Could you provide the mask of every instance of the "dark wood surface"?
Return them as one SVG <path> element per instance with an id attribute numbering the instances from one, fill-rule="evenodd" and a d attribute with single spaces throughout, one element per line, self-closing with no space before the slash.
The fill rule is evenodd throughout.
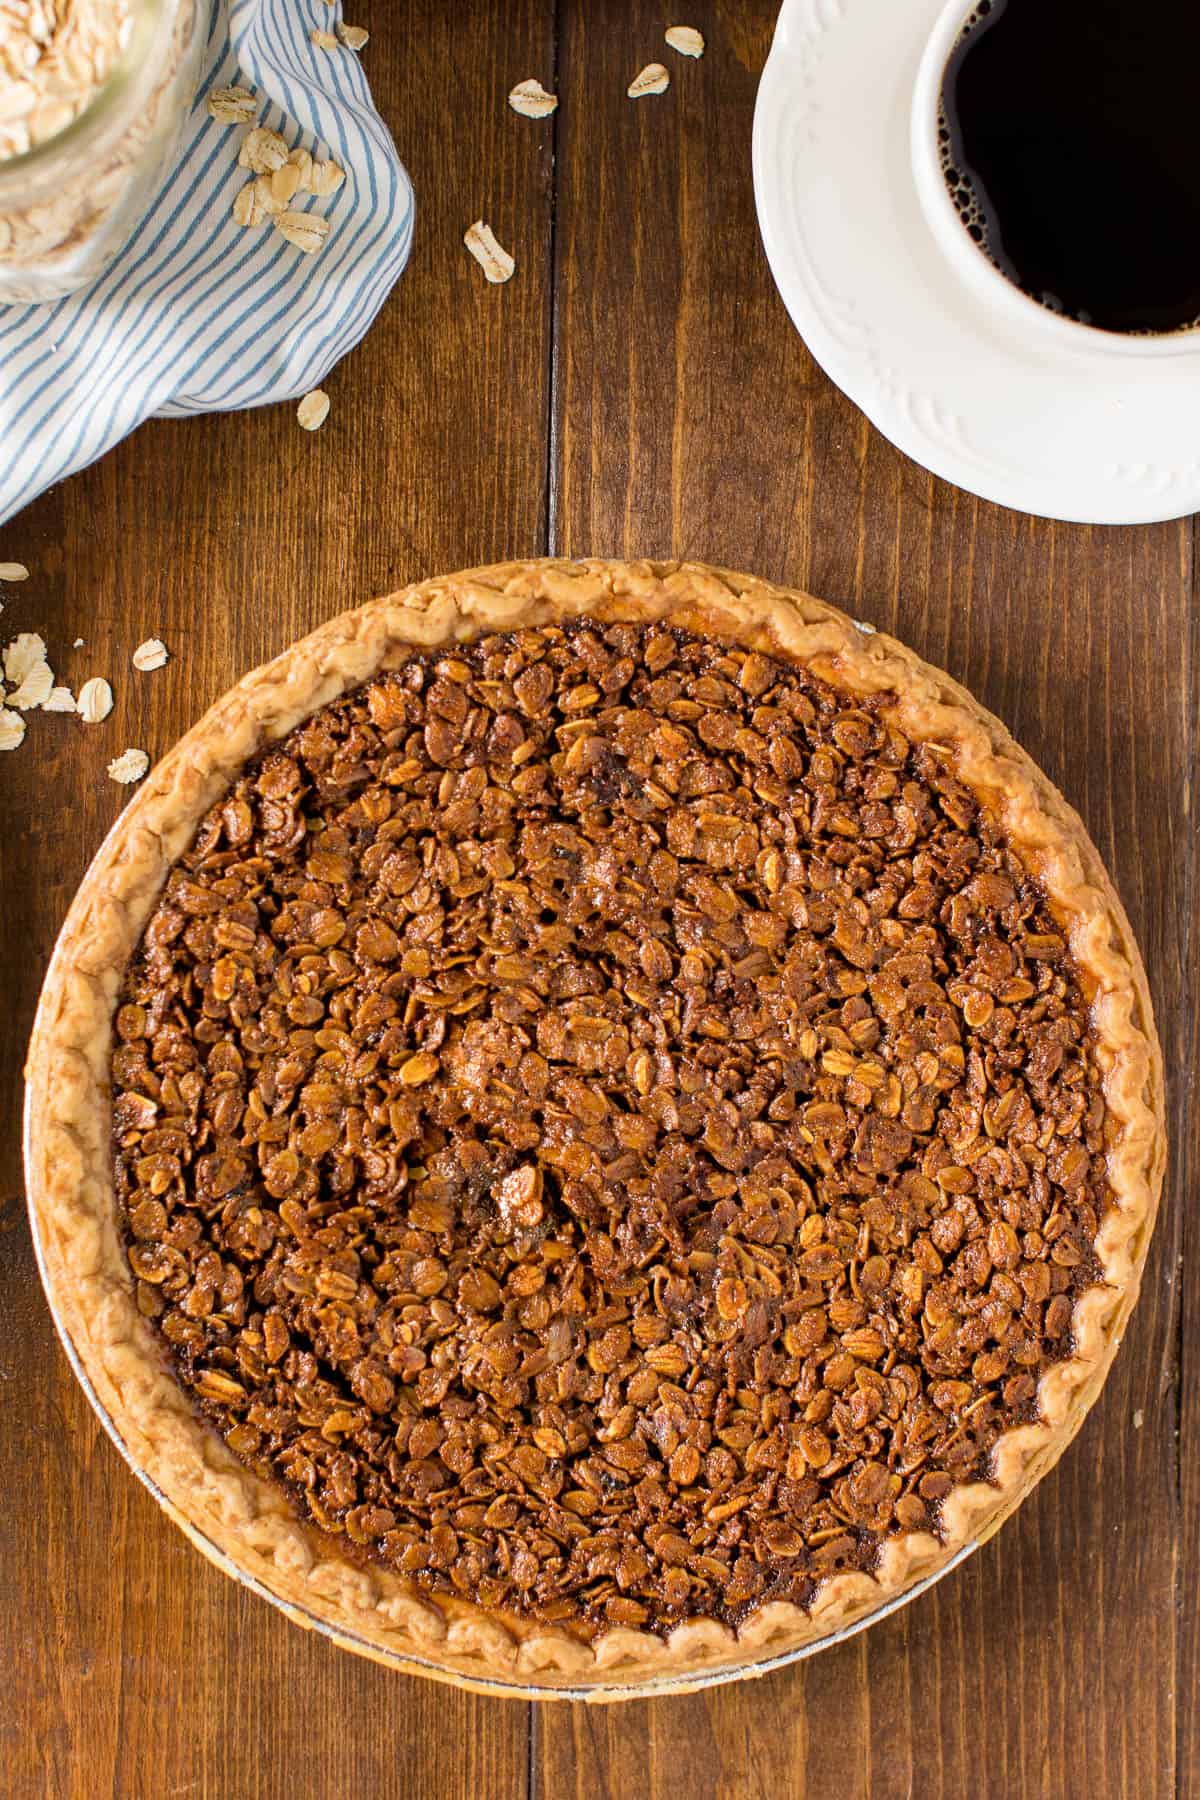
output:
<path id="1" fill-rule="evenodd" d="M 102 728 L 34 715 L 25 746 L 0 766 L 0 953 L 6 1013 L 0 1131 L 0 1793 L 17 1797 L 448 1797 L 952 1797 L 1135 1799 L 1200 1792 L 1197 1595 L 1200 1578 L 1200 1273 L 1186 1259 L 1195 1174 L 1197 629 L 1193 621 L 1193 523 L 1096 531 L 1039 522 L 969 499 L 901 458 L 824 378 L 785 319 L 756 238 L 749 165 L 752 102 L 774 22 L 771 0 L 690 0 L 682 15 L 708 35 L 706 59 L 685 64 L 660 49 L 667 16 L 646 0 L 360 0 L 351 15 L 373 28 L 367 66 L 420 198 L 411 266 L 369 338 L 328 381 L 334 414 L 315 439 L 298 430 L 291 408 L 149 427 L 0 531 L 0 560 L 25 560 L 34 578 L 7 594 L 3 631 L 42 630 L 61 679 L 111 675 L 118 707 Z M 687 1699 L 596 1709 L 492 1702 L 393 1675 L 303 1634 L 206 1564 L 159 1514 L 103 1436 L 56 1344 L 29 1248 L 19 1156 L 20 1062 L 42 970 L 74 887 L 123 798 L 103 769 L 129 743 L 159 755 L 235 677 L 335 611 L 428 572 L 542 551 L 699 555 L 808 587 L 903 637 L 1001 713 L 1081 811 L 1118 881 L 1151 970 L 1171 1084 L 1174 1163 L 1142 1300 L 1107 1388 L 1074 1447 L 999 1536 L 929 1595 L 853 1642 L 784 1673 Z M 519 259 L 512 284 L 489 288 L 461 247 L 461 231 L 482 212 Z M 526 123 L 503 105 L 510 85 L 534 73 L 563 96 L 555 122 Z M 623 90 L 641 64 L 662 54 L 672 63 L 671 92 L 634 106 Z M 173 661 L 157 675 L 134 675 L 128 654 L 151 633 L 166 638 Z"/>

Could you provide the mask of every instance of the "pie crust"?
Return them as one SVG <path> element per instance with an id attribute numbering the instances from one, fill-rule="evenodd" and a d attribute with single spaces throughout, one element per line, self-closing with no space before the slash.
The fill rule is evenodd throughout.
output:
<path id="1" fill-rule="evenodd" d="M 1099 1392 L 1135 1302 L 1165 1168 L 1163 1070 L 1142 963 L 1125 913 L 1080 820 L 1004 729 L 958 685 L 895 642 L 805 594 L 696 564 L 535 561 L 466 572 L 412 587 L 334 620 L 234 687 L 154 770 L 109 835 L 76 896 L 49 969 L 27 1063 L 26 1158 L 31 1216 L 47 1295 L 73 1364 L 116 1443 L 170 1515 L 212 1560 L 278 1604 L 290 1617 L 391 1665 L 489 1692 L 602 1699 L 683 1688 L 762 1668 L 855 1626 L 933 1579 L 993 1533 L 1064 1451 Z M 158 1333 L 137 1311 L 113 1199 L 109 1073 L 113 1013 L 123 972 L 172 864 L 186 848 L 199 821 L 247 759 L 342 694 L 422 648 L 582 615 L 602 621 L 659 621 L 807 664 L 822 678 L 854 695 L 894 693 L 889 715 L 907 736 L 947 747 L 962 781 L 993 809 L 1058 916 L 1092 1004 L 1097 1060 L 1114 1137 L 1108 1180 L 1114 1199 L 1094 1242 L 1105 1285 L 1088 1288 L 1074 1306 L 1074 1355 L 1046 1370 L 1039 1385 L 1040 1422 L 1008 1430 L 994 1448 L 992 1481 L 956 1487 L 943 1506 L 939 1536 L 913 1532 L 885 1540 L 875 1575 L 842 1572 L 826 1579 L 809 1611 L 775 1600 L 732 1630 L 712 1619 L 688 1619 L 665 1636 L 613 1627 L 588 1644 L 540 1621 L 488 1614 L 460 1598 L 417 1593 L 398 1573 L 353 1565 L 291 1513 L 283 1493 L 246 1469 L 197 1415 L 165 1362 Z"/>

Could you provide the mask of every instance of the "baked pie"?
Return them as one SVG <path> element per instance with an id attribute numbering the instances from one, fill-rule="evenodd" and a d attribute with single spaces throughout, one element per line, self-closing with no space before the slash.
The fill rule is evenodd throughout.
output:
<path id="1" fill-rule="evenodd" d="M 1144 975 L 1124 912 L 1079 821 L 1003 730 L 945 675 L 810 597 L 694 565 L 518 564 L 427 583 L 334 622 L 234 689 L 158 768 L 124 815 L 82 887 L 51 967 L 30 1057 L 30 1193 L 48 1291 L 65 1338 L 127 1454 L 201 1546 L 294 1611 L 368 1654 L 497 1690 L 615 1692 L 689 1684 L 824 1640 L 928 1579 L 993 1530 L 1060 1454 L 1098 1391 L 1135 1299 L 1164 1162 L 1162 1074 Z"/>

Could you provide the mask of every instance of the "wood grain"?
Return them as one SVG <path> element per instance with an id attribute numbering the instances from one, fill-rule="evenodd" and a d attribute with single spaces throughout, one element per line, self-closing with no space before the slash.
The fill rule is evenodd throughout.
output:
<path id="1" fill-rule="evenodd" d="M 683 62 L 661 46 L 665 15 L 647 0 L 359 1 L 372 82 L 418 187 L 418 232 L 412 265 L 367 342 L 328 381 L 334 414 L 315 439 L 298 431 L 290 409 L 150 427 L 0 532 L 0 555 L 28 562 L 35 579 L 6 595 L 5 630 L 42 629 L 61 679 L 113 675 L 118 709 L 102 728 L 35 716 L 26 746 L 0 770 L 0 952 L 9 1021 L 0 1072 L 0 1474 L 0 1633 L 9 1675 L 0 1718 L 0 1795 L 261 1797 L 750 1797 L 1111 1800 L 1200 1792 L 1200 1406 L 1200 1263 L 1179 1265 L 1196 1162 L 1196 849 L 1191 804 L 1198 694 L 1192 524 L 1113 532 L 1049 525 L 979 503 L 928 476 L 889 447 L 822 375 L 789 325 L 764 265 L 754 218 L 748 155 L 754 94 L 773 28 L 774 0 L 698 0 L 685 11 L 710 42 L 702 62 Z M 1074 1448 L 999 1536 L 933 1592 L 855 1641 L 789 1671 L 682 1700 L 598 1710 L 486 1702 L 388 1674 L 302 1634 L 206 1565 L 160 1515 L 102 1435 L 57 1346 L 37 1284 L 20 1195 L 18 1071 L 42 969 L 76 881 L 123 799 L 102 769 L 128 743 L 159 754 L 235 676 L 339 608 L 424 573 L 548 547 L 566 553 L 694 554 L 805 585 L 897 634 L 976 689 L 1077 804 L 1119 882 L 1150 966 L 1171 1079 L 1175 1160 L 1142 1301 L 1107 1389 Z M 461 247 L 462 230 L 482 213 L 519 260 L 513 283 L 490 289 Z M 502 97 L 530 74 L 562 94 L 559 115 L 542 125 L 513 118 Z M 627 82 L 655 57 L 672 68 L 667 95 L 630 103 Z M 173 649 L 167 670 L 135 676 L 128 653 L 153 632 Z"/>

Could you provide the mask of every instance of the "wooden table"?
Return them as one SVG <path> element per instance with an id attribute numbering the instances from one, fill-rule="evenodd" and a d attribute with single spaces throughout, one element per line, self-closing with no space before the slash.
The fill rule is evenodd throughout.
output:
<path id="1" fill-rule="evenodd" d="M 350 15 L 374 29 L 365 60 L 420 197 L 412 266 L 365 344 L 328 381 L 334 412 L 315 438 L 297 429 L 293 408 L 151 426 L 0 531 L 0 558 L 27 561 L 33 579 L 5 595 L 4 631 L 42 630 L 60 679 L 112 676 L 117 710 L 103 727 L 34 715 L 25 746 L 0 768 L 0 942 L 8 1017 L 0 1217 L 0 1606 L 0 1790 L 21 1800 L 42 1796 L 332 1797 L 721 1796 L 1115 1797 L 1200 1792 L 1196 1603 L 1200 1541 L 1200 1264 L 1184 1264 L 1185 1208 L 1193 1203 L 1197 841 L 1190 809 L 1197 747 L 1193 524 L 1114 530 L 1056 527 L 976 502 L 901 458 L 825 379 L 784 317 L 757 240 L 750 179 L 751 111 L 773 24 L 773 0 L 689 0 L 682 14 L 709 38 L 705 60 L 686 64 L 662 50 L 663 8 L 641 0 L 359 0 Z M 161 1516 L 103 1436 L 56 1343 L 37 1280 L 20 1192 L 20 1062 L 42 970 L 74 886 L 124 798 L 104 764 L 129 744 L 158 755 L 239 674 L 334 612 L 425 573 L 540 552 L 702 556 L 806 587 L 889 629 L 966 682 L 1007 721 L 1082 812 L 1121 887 L 1151 970 L 1172 1086 L 1174 1167 L 1139 1309 L 1107 1389 L 1075 1446 L 1003 1533 L 937 1589 L 867 1635 L 770 1679 L 686 1699 L 603 1709 L 492 1702 L 390 1674 L 305 1635 L 210 1567 Z M 519 259 L 514 281 L 492 289 L 461 247 L 463 229 L 483 213 Z M 563 97 L 556 121 L 524 122 L 503 104 L 513 82 L 534 73 Z M 634 105 L 624 91 L 636 69 L 661 54 L 672 63 L 671 92 Z M 164 672 L 135 675 L 129 652 L 152 633 L 171 646 Z"/>

